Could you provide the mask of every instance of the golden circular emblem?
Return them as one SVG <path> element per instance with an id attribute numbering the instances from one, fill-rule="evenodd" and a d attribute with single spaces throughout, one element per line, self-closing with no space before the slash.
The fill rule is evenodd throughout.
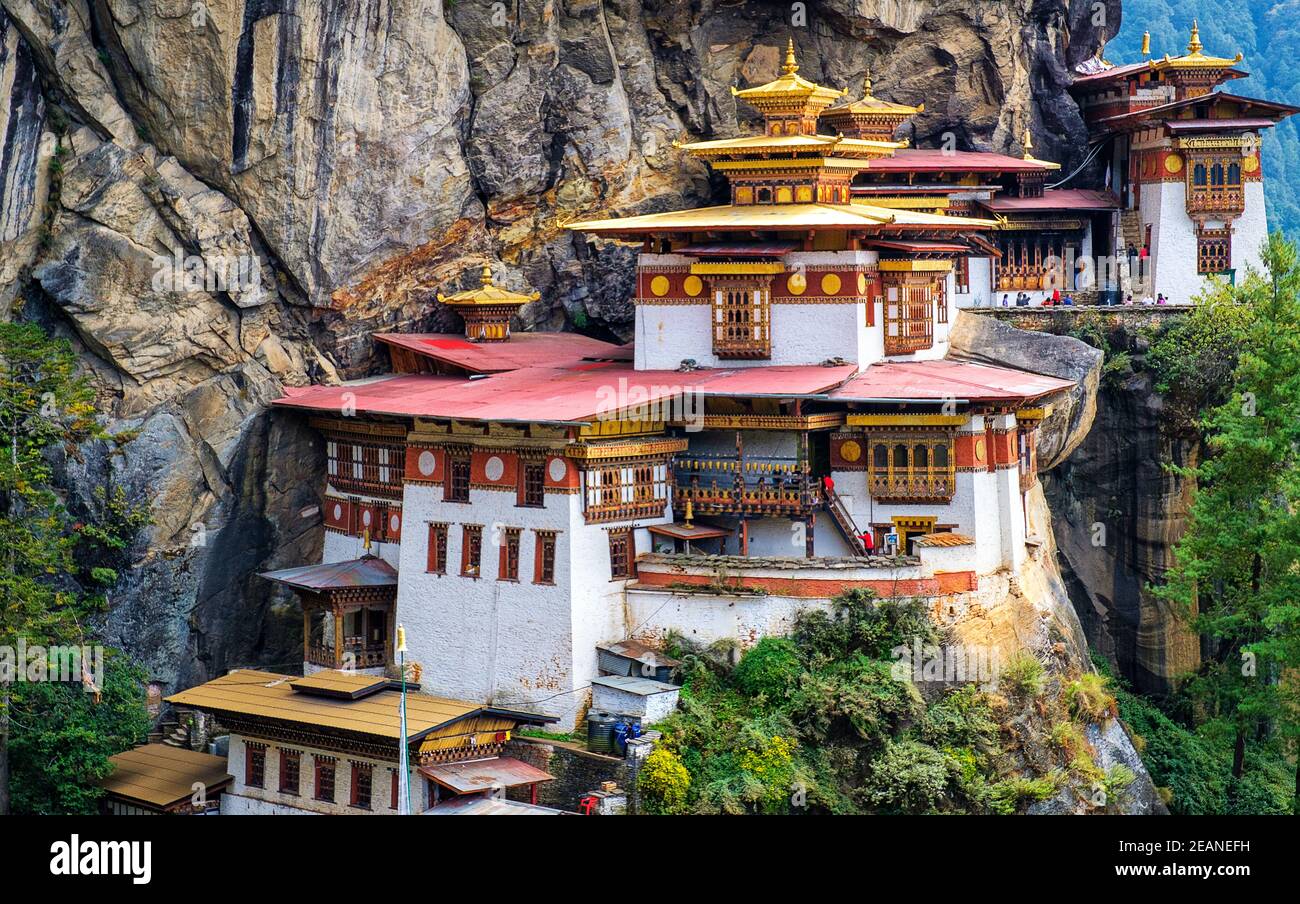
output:
<path id="1" fill-rule="evenodd" d="M 684 281 L 684 290 L 688 296 L 695 297 L 700 295 L 703 289 L 703 282 L 698 276 L 692 275 L 688 275 Z"/>
<path id="2" fill-rule="evenodd" d="M 868 283 L 865 274 L 859 273 L 857 277 L 857 283 L 858 293 L 861 297 L 867 295 Z"/>
<path id="3" fill-rule="evenodd" d="M 807 285 L 807 279 L 803 272 L 796 272 L 791 274 L 787 278 L 787 290 L 790 295 L 800 296 L 806 291 Z"/>
<path id="4" fill-rule="evenodd" d="M 851 440 L 846 440 L 841 444 L 839 453 L 841 459 L 847 462 L 856 462 L 861 458 L 862 452 L 861 446 L 857 441 Z"/>
<path id="5" fill-rule="evenodd" d="M 1164 165 L 1167 172 L 1172 173 L 1177 173 L 1181 171 L 1183 167 L 1183 159 L 1177 154 L 1168 154 L 1164 160 Z"/>
<path id="6" fill-rule="evenodd" d="M 1242 170 L 1247 173 L 1253 173 L 1257 171 L 1259 167 L 1259 161 L 1257 157 L 1252 154 L 1243 158 L 1242 163 Z"/>
<path id="7" fill-rule="evenodd" d="M 821 286 L 822 294 L 827 295 L 836 295 L 841 287 L 841 279 L 836 273 L 826 273 L 821 280 Z"/>
<path id="8" fill-rule="evenodd" d="M 662 297 L 667 293 L 670 287 L 670 283 L 668 278 L 662 275 L 658 275 L 653 278 L 650 284 L 651 291 L 656 296 Z"/>
<path id="9" fill-rule="evenodd" d="M 974 450 L 976 461 L 985 462 L 986 450 L 986 446 L 984 438 L 978 438 L 975 443 Z"/>

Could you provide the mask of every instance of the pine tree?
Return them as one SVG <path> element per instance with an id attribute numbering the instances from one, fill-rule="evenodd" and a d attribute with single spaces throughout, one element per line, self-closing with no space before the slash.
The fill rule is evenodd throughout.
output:
<path id="1" fill-rule="evenodd" d="M 1300 615 L 1295 606 L 1300 593 L 1300 530 L 1296 525 L 1300 493 L 1300 268 L 1296 247 L 1274 234 L 1264 250 L 1265 273 L 1249 275 L 1236 293 L 1238 303 L 1254 308 L 1233 379 L 1232 397 L 1209 414 L 1206 424 L 1208 454 L 1203 464 L 1185 471 L 1197 487 L 1169 581 L 1157 593 L 1186 607 L 1210 654 L 1188 688 L 1211 723 L 1233 733 L 1233 796 L 1246 769 L 1247 745 L 1277 725 L 1290 737 L 1300 736 L 1295 707 L 1286 706 L 1287 671 L 1300 667 Z"/>

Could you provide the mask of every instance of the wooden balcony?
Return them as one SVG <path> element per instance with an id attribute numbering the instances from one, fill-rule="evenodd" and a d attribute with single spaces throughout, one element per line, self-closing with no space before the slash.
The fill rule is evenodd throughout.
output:
<path id="1" fill-rule="evenodd" d="M 874 500 L 881 502 L 911 503 L 950 502 L 955 492 L 955 476 L 950 470 L 918 471 L 907 474 L 870 474 L 868 480 L 869 493 Z"/>
<path id="2" fill-rule="evenodd" d="M 700 456 L 679 456 L 675 461 L 674 509 L 682 513 L 689 499 L 694 513 L 709 514 L 803 515 L 819 506 L 820 500 L 804 470 L 804 465 L 795 458 Z"/>
<path id="3" fill-rule="evenodd" d="M 386 644 L 365 643 L 361 638 L 346 638 L 342 650 L 310 643 L 305 646 L 305 659 L 308 663 L 325 668 L 336 669 L 350 668 L 355 669 L 384 668 L 392 661 Z"/>

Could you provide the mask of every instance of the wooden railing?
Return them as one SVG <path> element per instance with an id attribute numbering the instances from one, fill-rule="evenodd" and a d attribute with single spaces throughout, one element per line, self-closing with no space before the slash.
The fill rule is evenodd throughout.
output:
<path id="1" fill-rule="evenodd" d="M 871 474 L 868 481 L 869 493 L 875 500 L 883 502 L 900 501 L 950 501 L 955 493 L 955 477 L 948 469 L 941 471 L 920 471 L 910 474 Z"/>
<path id="2" fill-rule="evenodd" d="M 333 647 L 308 643 L 305 648 L 305 660 L 314 665 L 335 669 L 349 665 L 354 668 L 372 668 L 383 667 L 388 664 L 388 654 L 384 643 L 365 643 L 356 639 L 345 640 L 341 656 Z"/>

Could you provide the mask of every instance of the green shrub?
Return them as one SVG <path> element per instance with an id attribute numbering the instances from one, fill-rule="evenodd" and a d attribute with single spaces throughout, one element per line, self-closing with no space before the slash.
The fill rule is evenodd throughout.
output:
<path id="1" fill-rule="evenodd" d="M 864 797 L 873 805 L 895 813 L 923 814 L 937 811 L 944 801 L 949 775 L 948 764 L 943 753 L 917 741 L 887 742 L 884 752 L 870 762 L 868 780 L 863 790 Z"/>
<path id="2" fill-rule="evenodd" d="M 1117 705 L 1115 697 L 1108 692 L 1109 679 L 1097 673 L 1084 673 L 1077 679 L 1069 683 L 1065 690 L 1065 702 L 1069 710 L 1075 717 L 1091 722 L 1102 722 L 1117 715 Z"/>
<path id="3" fill-rule="evenodd" d="M 766 637 L 746 653 L 732 674 L 732 679 L 738 689 L 750 697 L 763 697 L 773 701 L 784 700 L 797 684 L 803 667 L 794 643 L 786 637 Z"/>
<path id="4" fill-rule="evenodd" d="M 996 812 L 1007 814 L 1016 812 L 1021 805 L 1050 799 L 1058 792 L 1064 780 L 1063 774 L 1053 773 L 1049 776 L 1034 778 L 1015 777 L 998 782 L 990 789 Z"/>
<path id="5" fill-rule="evenodd" d="M 1014 694 L 1023 696 L 1036 697 L 1043 693 L 1046 682 L 1046 672 L 1042 663 L 1030 653 L 1022 652 L 1012 657 L 1001 669 L 998 677 L 999 685 Z"/>

